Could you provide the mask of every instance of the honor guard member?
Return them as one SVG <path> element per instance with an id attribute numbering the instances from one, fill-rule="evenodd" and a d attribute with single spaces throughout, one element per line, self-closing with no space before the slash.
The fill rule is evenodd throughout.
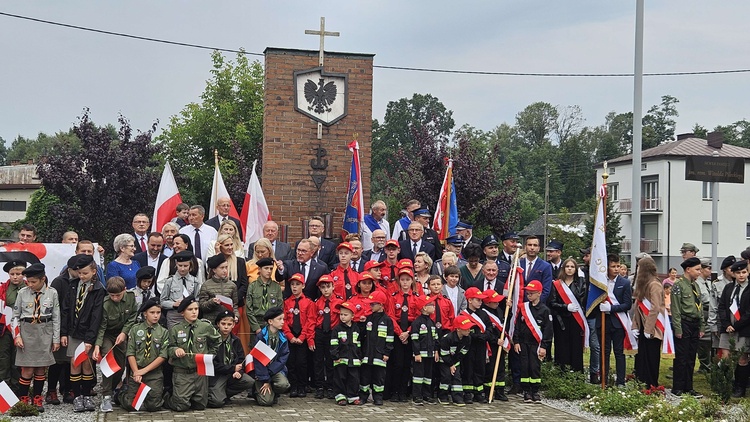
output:
<path id="1" fill-rule="evenodd" d="M 482 263 L 490 261 L 499 262 L 499 247 L 498 249 L 499 242 L 497 238 L 494 234 L 490 234 L 483 239 L 481 245 L 482 246 L 483 258 Z"/>
<path id="2" fill-rule="evenodd" d="M 371 390 L 373 398 L 373 403 L 378 406 L 383 405 L 383 398 L 386 375 L 386 364 L 392 351 L 395 337 L 394 332 L 393 322 L 389 316 L 385 314 L 384 307 L 388 300 L 386 293 L 380 290 L 376 290 L 369 295 L 369 300 L 372 313 L 367 318 L 362 336 L 362 366 L 360 370 L 360 402 L 365 405 Z"/>
<path id="3" fill-rule="evenodd" d="M 564 246 L 563 242 L 553 239 L 548 244 L 545 248 L 545 254 L 548 262 L 552 268 L 552 277 L 554 281 L 561 277 L 560 272 L 562 265 L 562 259 L 561 261 L 562 251 Z"/>
<path id="4" fill-rule="evenodd" d="M 168 358 L 169 334 L 168 330 L 158 323 L 161 317 L 161 307 L 159 301 L 153 297 L 145 301 L 137 311 L 143 321 L 131 327 L 128 335 L 129 339 L 126 352 L 130 375 L 127 380 L 128 389 L 122 389 L 118 396 L 121 407 L 128 411 L 136 411 L 132 404 L 141 384 L 145 384 L 151 388 L 147 393 L 140 410 L 154 412 L 162 409 L 163 402 L 163 364 Z"/>
<path id="5" fill-rule="evenodd" d="M 464 221 L 458 221 L 456 228 L 456 235 L 461 236 L 464 242 L 463 244 L 464 248 L 465 246 L 472 243 L 481 246 L 481 240 L 473 236 L 473 226 L 471 223 Z M 463 248 L 460 253 L 463 254 Z"/>
<path id="6" fill-rule="evenodd" d="M 244 363 L 245 355 L 241 340 L 231 332 L 235 325 L 234 314 L 225 309 L 216 316 L 215 324 L 221 338 L 214 361 L 215 376 L 209 377 L 209 392 L 208 407 L 215 408 L 220 408 L 227 404 L 231 403 L 231 397 L 253 387 L 254 381 L 244 370 Z"/>
<path id="7" fill-rule="evenodd" d="M 462 251 L 464 242 L 462 237 L 458 235 L 454 235 L 447 238 L 445 250 L 439 259 L 434 262 L 430 274 L 442 276 L 444 275 L 445 264 L 443 262 L 443 258 L 447 252 L 453 252 L 456 256 L 455 266 L 460 267 L 466 265 L 467 261 L 462 256 L 461 251 Z"/>
<path id="8" fill-rule="evenodd" d="M 455 321 L 455 331 L 450 332 L 441 337 L 439 341 L 439 361 L 438 365 L 440 373 L 440 381 L 438 397 L 438 402 L 443 405 L 449 404 L 449 394 L 454 405 L 459 406 L 465 406 L 464 400 L 461 369 L 461 363 L 468 352 L 471 342 L 470 331 L 476 324 L 465 314 L 460 314 Z"/>
<path id="9" fill-rule="evenodd" d="M 438 337 L 437 330 L 430 316 L 435 312 L 435 296 L 430 297 L 420 296 L 417 300 L 417 307 L 421 313 L 414 321 L 411 326 L 411 334 L 412 352 L 414 357 L 412 387 L 412 396 L 414 404 L 419 405 L 426 403 L 430 404 L 434 403 L 431 390 L 433 367 L 440 357 L 437 345 Z"/>
<path id="10" fill-rule="evenodd" d="M 720 266 L 721 271 L 715 281 L 710 285 L 710 293 L 711 307 L 709 311 L 709 316 L 707 325 L 712 335 L 712 347 L 716 352 L 719 348 L 720 336 L 722 332 L 719 327 L 720 323 L 718 313 L 718 307 L 720 298 L 726 285 L 734 281 L 734 276 L 731 270 L 731 266 L 736 262 L 735 256 L 730 255 L 723 260 Z"/>
<path id="11" fill-rule="evenodd" d="M 748 288 L 748 262 L 744 260 L 735 263 L 730 267 L 736 280 L 724 288 L 719 303 L 719 315 L 721 334 L 720 340 L 721 358 L 730 357 L 730 351 L 740 351 L 740 356 L 734 374 L 735 379 L 733 397 L 740 398 L 745 396 L 747 381 L 750 376 L 750 369 L 748 355 L 748 348 L 750 344 L 750 292 Z"/>
<path id="12" fill-rule="evenodd" d="M 436 231 L 429 227 L 430 219 L 432 216 L 429 210 L 430 209 L 422 208 L 417 210 L 413 213 L 415 221 L 421 223 L 424 227 L 424 233 L 421 239 L 431 244 L 435 247 L 435 255 L 431 257 L 434 260 L 442 256 L 443 251 L 443 247 L 440 241 L 439 236 Z"/>
<path id="13" fill-rule="evenodd" d="M 245 301 L 246 313 L 251 332 L 250 339 L 250 347 L 254 346 L 257 341 L 257 337 L 266 325 L 266 321 L 263 316 L 271 308 L 283 306 L 282 287 L 271 279 L 274 266 L 274 261 L 270 258 L 261 258 L 256 263 L 258 267 L 258 279 L 254 282 L 249 284 Z"/>
<path id="14" fill-rule="evenodd" d="M 513 256 L 518 248 L 518 244 L 519 236 L 514 232 L 506 232 L 499 237 L 503 246 L 502 250 L 499 255 L 499 259 L 504 261 L 508 263 L 508 264 L 512 264 L 513 260 Z"/>
<path id="15" fill-rule="evenodd" d="M 20 372 L 15 364 L 16 349 L 14 343 L 14 337 L 11 329 L 9 325 L 4 323 L 0 323 L 0 381 L 5 381 L 14 391 L 18 391 L 18 381 L 20 378 Z M 3 267 L 3 271 L 9 275 L 9 279 L 0 285 L 0 300 L 4 301 L 6 307 L 15 304 L 18 292 L 25 286 L 23 272 L 27 266 L 27 262 L 18 259 L 7 262 Z M 64 364 L 68 366 L 67 359 Z M 58 399 L 57 404 L 60 404 Z"/>
<path id="16" fill-rule="evenodd" d="M 170 409 L 180 412 L 190 410 L 202 410 L 206 408 L 208 401 L 208 377 L 197 374 L 196 354 L 216 354 L 217 347 L 220 341 L 220 337 L 213 325 L 205 320 L 198 319 L 199 307 L 198 300 L 191 295 L 182 300 L 177 311 L 183 315 L 184 320 L 172 327 L 169 331 L 169 362 L 173 369 L 172 394 L 165 397 L 165 403 Z"/>
<path id="17" fill-rule="evenodd" d="M 703 318 L 702 307 L 698 286 L 695 282 L 700 275 L 701 264 L 699 259 L 693 256 L 682 262 L 681 266 L 685 272 L 675 283 L 671 292 L 671 308 L 672 324 L 674 328 L 675 346 L 675 359 L 673 367 L 673 384 L 672 393 L 678 396 L 687 393 L 697 397 L 703 397 L 693 389 L 693 376 L 698 344 L 706 329 L 706 322 Z"/>
<path id="18" fill-rule="evenodd" d="M 524 403 L 542 402 L 538 391 L 541 383 L 541 364 L 551 346 L 553 336 L 552 317 L 549 308 L 539 300 L 544 287 L 538 280 L 532 280 L 524 289 L 528 299 L 521 307 L 516 323 L 513 340 L 515 351 L 519 353 L 521 366 L 521 380 L 524 393 Z"/>

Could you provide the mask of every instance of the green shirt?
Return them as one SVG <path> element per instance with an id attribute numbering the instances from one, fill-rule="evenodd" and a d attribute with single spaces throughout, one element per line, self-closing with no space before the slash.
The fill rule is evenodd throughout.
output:
<path id="1" fill-rule="evenodd" d="M 95 345 L 102 346 L 105 335 L 110 338 L 114 338 L 121 333 L 128 333 L 135 323 L 138 312 L 134 291 L 126 291 L 121 302 L 114 302 L 108 295 L 104 297 L 103 304 L 102 318 Z"/>
<path id="2" fill-rule="evenodd" d="M 138 368 L 143 368 L 147 366 L 159 357 L 168 359 L 169 334 L 167 329 L 157 323 L 151 327 L 152 331 L 151 336 L 151 343 L 149 346 L 147 335 L 149 326 L 147 322 L 143 322 L 133 326 L 130 330 L 128 336 L 129 340 L 127 344 L 126 355 L 135 357 Z M 146 350 L 149 349 L 149 356 L 146 358 Z"/>
<path id="3" fill-rule="evenodd" d="M 281 286 L 277 283 L 271 280 L 265 284 L 260 278 L 248 286 L 245 303 L 246 309 L 246 313 L 252 334 L 266 325 L 263 316 L 268 309 L 274 307 L 283 307 L 283 298 Z M 265 300 L 264 297 L 264 286 L 266 291 Z"/>
<path id="4" fill-rule="evenodd" d="M 217 348 L 221 340 L 220 335 L 213 325 L 204 320 L 199 319 L 192 323 L 193 329 L 192 341 L 190 341 L 190 324 L 185 320 L 172 327 L 169 331 L 169 363 L 177 368 L 188 369 L 196 369 L 195 354 L 216 354 Z M 175 352 L 177 348 L 181 348 L 188 354 L 182 358 L 177 358 Z"/>
<path id="5" fill-rule="evenodd" d="M 684 318 L 692 320 L 696 320 L 700 321 L 700 332 L 706 332 L 706 321 L 703 315 L 701 299 L 699 286 L 695 281 L 691 281 L 683 275 L 674 283 L 671 293 L 671 308 L 672 323 L 675 335 L 682 335 L 682 328 L 681 323 Z"/>

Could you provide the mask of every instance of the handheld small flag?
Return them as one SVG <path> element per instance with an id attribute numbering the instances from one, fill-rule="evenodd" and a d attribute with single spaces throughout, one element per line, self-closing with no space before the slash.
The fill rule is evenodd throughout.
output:
<path id="1" fill-rule="evenodd" d="M 18 398 L 4 380 L 0 384 L 0 413 L 5 413 L 16 404 L 19 400 Z"/>
<path id="2" fill-rule="evenodd" d="M 277 353 L 265 343 L 261 341 L 258 341 L 255 346 L 250 353 L 255 361 L 259 362 L 265 366 L 266 366 L 276 357 Z"/>
<path id="3" fill-rule="evenodd" d="M 233 312 L 233 300 L 230 298 L 226 296 L 222 295 L 216 295 L 216 298 L 219 299 L 221 305 L 225 307 L 228 311 Z"/>
<path id="4" fill-rule="evenodd" d="M 117 362 L 113 353 L 114 347 L 103 358 L 100 363 L 100 369 L 103 375 L 107 378 L 112 377 L 116 373 L 121 370 L 121 366 Z"/>
<path id="5" fill-rule="evenodd" d="M 83 364 L 89 357 L 88 353 L 86 353 L 85 348 L 85 343 L 82 342 L 75 350 L 74 355 L 74 365 L 77 367 Z"/>
<path id="6" fill-rule="evenodd" d="M 739 307 L 737 301 L 736 297 L 734 301 L 733 299 L 729 309 L 737 322 L 741 319 L 741 315 L 739 311 Z"/>
<path id="7" fill-rule="evenodd" d="M 244 362 L 244 368 L 246 373 L 251 373 L 254 369 L 254 360 L 252 354 L 248 354 L 245 359 Z"/>
<path id="8" fill-rule="evenodd" d="M 136 411 L 140 410 L 151 388 L 144 383 L 141 383 L 137 391 L 131 404 Z"/>
<path id="9" fill-rule="evenodd" d="M 214 367 L 213 363 L 214 355 L 210 354 L 196 354 L 195 357 L 198 375 L 207 376 L 214 376 Z"/>

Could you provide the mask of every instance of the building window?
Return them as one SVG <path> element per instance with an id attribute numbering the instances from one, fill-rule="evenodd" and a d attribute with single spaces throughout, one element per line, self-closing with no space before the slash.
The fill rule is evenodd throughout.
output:
<path id="1" fill-rule="evenodd" d="M 0 200 L 0 211 L 15 211 L 26 212 L 26 201 L 18 201 Z"/>
<path id="2" fill-rule="evenodd" d="M 618 201 L 619 199 L 619 184 L 617 183 L 607 184 L 607 194 L 610 200 L 614 201 Z"/>
<path id="3" fill-rule="evenodd" d="M 641 168 L 642 172 L 643 171 L 647 170 L 647 163 L 642 163 Z"/>
<path id="4" fill-rule="evenodd" d="M 648 179 L 643 181 L 642 188 L 642 210 L 659 210 L 660 208 L 659 200 L 658 179 Z"/>
<path id="5" fill-rule="evenodd" d="M 746 239 L 750 239 L 750 223 L 747 223 L 746 226 Z"/>
<path id="6" fill-rule="evenodd" d="M 615 174 L 616 170 L 616 168 L 614 167 L 610 167 L 609 169 L 609 173 L 610 175 Z"/>
<path id="7" fill-rule="evenodd" d="M 705 244 L 711 244 L 712 242 L 712 222 L 710 221 L 703 221 L 702 224 L 702 243 Z M 748 227 L 749 232 L 746 234 L 750 235 L 750 223 L 748 223 L 749 229 Z"/>
<path id="8" fill-rule="evenodd" d="M 713 198 L 713 184 L 710 182 L 704 182 L 706 181 L 702 182 L 702 199 L 705 200 L 712 200 Z"/>

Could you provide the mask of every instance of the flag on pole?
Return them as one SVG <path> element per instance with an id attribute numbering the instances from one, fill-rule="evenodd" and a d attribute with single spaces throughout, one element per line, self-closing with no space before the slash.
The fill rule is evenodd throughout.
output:
<path id="1" fill-rule="evenodd" d="M 587 300 L 586 311 L 587 317 L 593 309 L 608 298 L 607 281 L 607 270 L 608 266 L 606 244 L 606 226 L 604 214 L 606 203 L 606 188 L 603 184 L 600 191 L 593 231 L 589 274 L 590 286 Z"/>
<path id="2" fill-rule="evenodd" d="M 342 231 L 342 238 L 351 233 L 360 233 L 360 228 L 364 221 L 364 208 L 361 171 L 359 156 L 359 146 L 357 141 L 353 141 L 347 145 L 352 154 L 352 161 L 347 193 L 347 199 Z"/>
<path id="3" fill-rule="evenodd" d="M 140 383 L 139 387 L 135 395 L 131 405 L 136 411 L 140 410 L 151 388 L 144 383 Z"/>
<path id="4" fill-rule="evenodd" d="M 85 350 L 85 343 L 81 342 L 79 346 L 75 349 L 74 356 L 74 365 L 77 367 L 84 363 L 89 357 Z"/>
<path id="5" fill-rule="evenodd" d="M 166 162 L 161 179 L 154 207 L 151 232 L 161 232 L 164 225 L 176 216 L 176 207 L 182 202 L 180 194 L 176 184 L 170 164 Z"/>
<path id="6" fill-rule="evenodd" d="M 198 375 L 207 376 L 214 376 L 214 367 L 213 363 L 214 355 L 212 354 L 196 354 L 195 359 L 197 370 Z"/>
<path id="7" fill-rule="evenodd" d="M 244 362 L 244 369 L 246 373 L 251 373 L 254 369 L 254 360 L 252 354 L 248 354 L 245 359 Z"/>
<path id="8" fill-rule="evenodd" d="M 254 359 L 254 361 L 257 361 L 266 366 L 276 357 L 277 353 L 265 343 L 261 341 L 258 341 L 255 346 L 250 353 Z"/>
<path id="9" fill-rule="evenodd" d="M 245 195 L 242 210 L 242 214 L 240 219 L 245 237 L 244 241 L 246 246 L 255 242 L 261 238 L 263 234 L 263 225 L 268 221 L 272 219 L 256 172 L 257 159 L 253 164 L 252 174 Z"/>
<path id="10" fill-rule="evenodd" d="M 113 352 L 115 348 L 112 348 L 103 358 L 100 363 L 100 369 L 103 375 L 108 378 L 111 377 L 121 369 L 120 365 L 117 362 Z"/>
<path id="11" fill-rule="evenodd" d="M 444 240 L 456 233 L 456 228 L 458 221 L 458 214 L 454 180 L 453 179 L 453 160 L 449 159 L 443 183 L 441 189 L 438 202 L 436 209 L 432 227 L 438 234 L 439 240 Z"/>
<path id="12" fill-rule="evenodd" d="M 218 165 L 218 154 L 215 157 L 215 170 L 212 188 L 212 192 L 209 213 L 209 218 L 212 218 L 217 215 L 216 206 L 219 198 L 229 198 L 230 202 L 230 207 L 229 216 L 239 219 L 239 215 L 226 187 Z"/>
<path id="13" fill-rule="evenodd" d="M 0 384 L 0 413 L 5 413 L 16 404 L 19 400 L 15 393 L 14 393 L 4 380 Z"/>

